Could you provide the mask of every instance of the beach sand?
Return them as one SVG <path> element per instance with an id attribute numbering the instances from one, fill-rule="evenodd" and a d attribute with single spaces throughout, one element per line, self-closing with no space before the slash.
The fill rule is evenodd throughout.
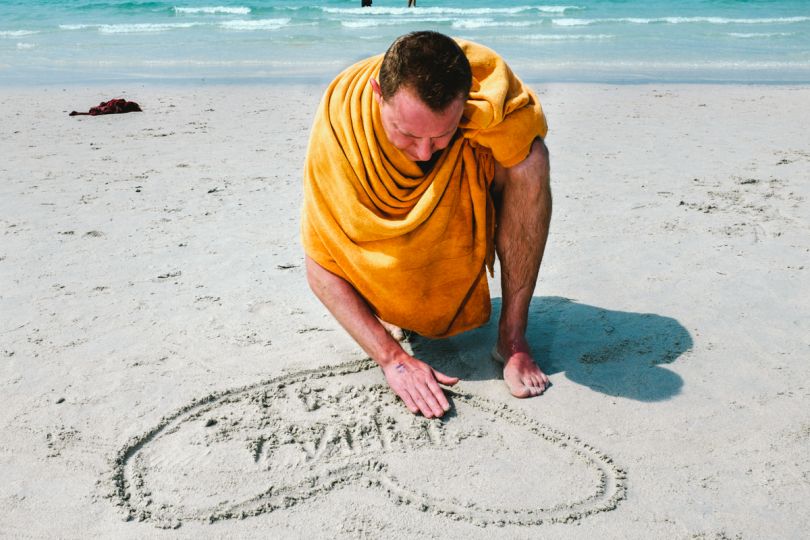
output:
<path id="1" fill-rule="evenodd" d="M 0 396 L 0 536 L 10 538 L 537 538 L 800 538 L 810 527 L 810 170 L 810 87 L 707 85 L 535 85 L 547 113 L 555 203 L 551 234 L 530 314 L 529 339 L 553 386 L 540 398 L 511 399 L 489 354 L 494 338 L 494 324 L 446 341 L 413 340 L 415 354 L 462 380 L 450 396 L 455 409 L 441 421 L 412 417 L 386 388 L 381 374 L 311 294 L 306 284 L 298 232 L 302 166 L 310 126 L 323 86 L 9 87 L 0 91 Z M 67 117 L 115 96 L 136 100 L 145 112 L 99 117 Z M 498 280 L 491 282 L 495 321 L 500 307 Z"/>

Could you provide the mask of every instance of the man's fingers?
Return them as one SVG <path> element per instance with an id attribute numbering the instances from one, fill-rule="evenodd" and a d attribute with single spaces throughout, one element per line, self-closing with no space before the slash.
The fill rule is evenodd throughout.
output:
<path id="1" fill-rule="evenodd" d="M 418 414 L 419 410 L 414 400 L 411 396 L 407 389 L 401 389 L 398 394 L 405 404 L 408 409 L 414 414 Z"/>
<path id="2" fill-rule="evenodd" d="M 387 368 L 386 373 L 389 385 L 402 400 L 410 411 L 415 414 L 420 412 L 427 418 L 441 417 L 444 413 L 450 409 L 450 404 L 439 384 L 454 385 L 460 380 L 455 377 L 450 377 L 417 360 L 413 365 L 403 363 Z"/>
<path id="3" fill-rule="evenodd" d="M 438 403 L 442 410 L 442 414 L 450 409 L 449 403 L 442 389 L 438 385 L 436 381 L 432 379 L 428 379 L 428 389 L 432 394 L 435 399 Z M 436 416 L 442 416 L 440 414 Z"/>
<path id="4" fill-rule="evenodd" d="M 439 383 L 450 386 L 454 385 L 459 382 L 459 378 L 455 377 L 450 377 L 434 369 L 432 369 L 434 376 Z"/>
<path id="5" fill-rule="evenodd" d="M 431 408 L 425 399 L 422 390 L 416 385 L 409 385 L 409 388 L 402 388 L 399 395 L 405 400 L 404 396 L 408 396 L 409 400 L 415 406 L 408 408 L 415 414 L 420 411 L 426 418 L 432 418 L 434 414 Z"/>
<path id="6" fill-rule="evenodd" d="M 427 418 L 433 418 L 434 415 L 430 407 L 422 396 L 420 394 L 415 398 L 415 402 L 423 416 Z"/>
<path id="7" fill-rule="evenodd" d="M 445 409 L 440 404 L 430 387 L 430 383 L 418 386 L 417 390 L 421 396 L 427 410 L 427 414 L 424 408 L 422 409 L 423 415 L 429 418 L 435 417 L 439 417 L 444 413 Z M 434 381 L 433 383 L 434 386 L 438 387 Z M 439 391 L 441 393 L 440 388 Z"/>

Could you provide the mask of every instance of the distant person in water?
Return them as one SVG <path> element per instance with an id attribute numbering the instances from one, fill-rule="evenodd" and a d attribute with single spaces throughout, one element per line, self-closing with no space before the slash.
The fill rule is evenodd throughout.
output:
<path id="1" fill-rule="evenodd" d="M 372 5 L 372 0 L 361 0 L 361 7 L 371 7 Z"/>
<path id="2" fill-rule="evenodd" d="M 416 7 L 416 0 L 408 0 L 408 7 Z"/>

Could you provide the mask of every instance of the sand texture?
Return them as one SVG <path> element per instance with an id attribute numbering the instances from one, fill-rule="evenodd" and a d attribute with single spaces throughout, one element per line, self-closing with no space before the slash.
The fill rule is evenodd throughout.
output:
<path id="1" fill-rule="evenodd" d="M 561 538 L 803 538 L 810 529 L 810 198 L 810 87 L 678 85 L 615 86 L 560 84 L 536 87 L 548 116 L 555 207 L 551 235 L 531 311 L 528 337 L 553 386 L 539 399 L 513 400 L 489 356 L 500 306 L 499 282 L 492 281 L 493 320 L 483 328 L 446 340 L 411 339 L 413 353 L 461 381 L 448 395 L 454 408 L 443 420 L 413 417 L 387 388 L 381 374 L 311 294 L 306 284 L 298 235 L 301 177 L 308 132 L 323 86 L 247 86 L 7 88 L 0 91 L 0 515 L 1 538 Z M 67 117 L 115 96 L 137 101 L 145 112 L 99 117 Z"/>

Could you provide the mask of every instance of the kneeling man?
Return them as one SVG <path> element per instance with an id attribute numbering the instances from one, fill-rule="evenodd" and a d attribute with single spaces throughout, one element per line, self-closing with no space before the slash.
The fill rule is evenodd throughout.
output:
<path id="1" fill-rule="evenodd" d="M 305 168 L 302 234 L 309 285 L 325 306 L 383 371 L 389 385 L 411 411 L 429 418 L 442 416 L 450 406 L 439 384 L 454 385 L 459 379 L 445 375 L 406 352 L 395 337 L 402 327 L 428 337 L 446 337 L 487 323 L 491 309 L 486 270 L 492 273 L 496 249 L 501 268 L 502 306 L 493 358 L 504 364 L 503 378 L 515 397 L 532 397 L 544 392 L 549 380 L 535 362 L 525 337 L 529 308 L 546 242 L 551 213 L 548 153 L 543 141 L 548 129 L 539 101 L 495 52 L 477 44 L 431 32 L 415 32 L 398 38 L 384 54 L 357 63 L 340 74 L 326 90 L 312 128 Z"/>

